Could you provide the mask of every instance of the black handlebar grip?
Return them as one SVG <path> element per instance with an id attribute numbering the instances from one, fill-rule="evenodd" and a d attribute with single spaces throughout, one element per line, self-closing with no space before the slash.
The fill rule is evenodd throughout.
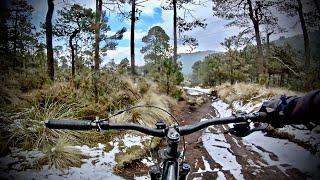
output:
<path id="1" fill-rule="evenodd" d="M 47 128 L 54 129 L 61 129 L 78 130 L 91 130 L 93 127 L 91 123 L 92 123 L 92 121 L 84 120 L 58 120 L 50 119 L 45 121 L 45 125 Z"/>

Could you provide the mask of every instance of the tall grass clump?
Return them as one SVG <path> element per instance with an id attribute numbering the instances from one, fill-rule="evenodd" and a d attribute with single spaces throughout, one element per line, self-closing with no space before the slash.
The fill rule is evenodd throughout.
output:
<path id="1" fill-rule="evenodd" d="M 116 122 L 121 123 L 128 122 L 137 123 L 150 127 L 154 127 L 155 123 L 159 120 L 163 120 L 164 121 L 168 124 L 172 124 L 173 122 L 172 118 L 169 114 L 165 112 L 166 111 L 170 112 L 170 108 L 175 102 L 173 99 L 167 96 L 163 95 L 156 94 L 154 91 L 150 90 L 134 105 L 139 106 L 155 106 L 161 108 L 165 110 L 165 111 L 155 108 L 151 107 L 142 107 L 133 109 L 120 115 L 113 120 Z"/>
<path id="2" fill-rule="evenodd" d="M 49 166 L 53 166 L 58 169 L 62 171 L 67 168 L 72 167 L 79 167 L 83 164 L 82 160 L 88 158 L 88 156 L 83 155 L 80 150 L 72 146 L 68 143 L 68 140 L 63 139 L 59 139 L 56 143 L 46 147 L 46 149 L 44 149 L 44 154 L 45 154 L 42 158 L 37 161 L 38 165 L 42 165 L 49 164 Z"/>
<path id="3" fill-rule="evenodd" d="M 42 103 L 38 103 L 34 104 L 31 109 L 26 110 L 26 112 L 15 117 L 14 122 L 7 130 L 10 132 L 9 137 L 7 142 L 9 145 L 18 146 L 20 145 L 23 149 L 43 149 L 47 146 L 56 143 L 58 138 L 59 139 L 62 137 L 68 137 L 68 140 L 72 142 L 79 142 L 78 137 L 80 137 L 79 132 L 73 131 L 52 130 L 45 127 L 44 122 L 47 119 L 55 118 L 59 119 L 64 118 L 69 118 L 73 117 L 77 110 L 82 107 L 75 104 L 68 104 L 56 102 L 51 102 L 47 100 Z"/>
<path id="4" fill-rule="evenodd" d="M 236 101 L 242 101 L 243 103 L 247 103 L 251 102 L 253 103 L 257 103 L 261 102 L 261 100 L 269 99 L 281 96 L 282 95 L 291 96 L 295 95 L 299 95 L 300 93 L 292 91 L 282 88 L 268 88 L 264 86 L 258 84 L 246 83 L 237 83 L 232 85 L 228 83 L 226 83 L 221 85 L 214 88 L 217 92 L 218 96 L 223 100 L 228 103 L 231 104 Z"/>
<path id="5" fill-rule="evenodd" d="M 24 105 L 19 107 L 19 112 L 14 112 L 12 116 L 5 118 L 7 123 L 1 122 L 1 135 L 5 135 L 1 138 L 1 146 L 8 147 L 17 147 L 26 150 L 40 150 L 45 154 L 45 158 L 41 158 L 41 164 L 48 164 L 53 165 L 60 169 L 71 166 L 78 166 L 80 163 L 79 159 L 83 158 L 78 151 L 74 151 L 71 146 L 85 144 L 91 146 L 95 146 L 98 142 L 102 143 L 106 142 L 109 138 L 115 135 L 112 133 L 107 133 L 108 138 L 103 137 L 95 131 L 81 131 L 55 130 L 46 128 L 43 122 L 47 119 L 84 119 L 91 120 L 97 117 L 105 118 L 122 109 L 136 105 L 150 105 L 160 107 L 168 111 L 175 101 L 167 96 L 159 94 L 157 86 L 142 78 L 138 78 L 135 82 L 127 76 L 112 76 L 102 73 L 101 77 L 98 81 L 98 92 L 99 96 L 98 103 L 95 103 L 94 95 L 91 76 L 79 76 L 75 87 L 73 82 L 56 82 L 52 85 L 48 84 L 44 84 L 38 89 L 31 90 L 16 97 L 10 99 L 9 95 L 5 100 L 15 101 L 18 106 L 20 102 L 25 102 Z M 151 127 L 159 120 L 165 120 L 168 124 L 172 124 L 172 120 L 168 114 L 158 109 L 150 108 L 137 108 L 118 117 L 113 121 L 120 122 L 130 122 L 137 123 Z M 76 161 L 67 160 L 63 160 L 68 156 L 72 157 L 72 153 L 78 157 Z"/>

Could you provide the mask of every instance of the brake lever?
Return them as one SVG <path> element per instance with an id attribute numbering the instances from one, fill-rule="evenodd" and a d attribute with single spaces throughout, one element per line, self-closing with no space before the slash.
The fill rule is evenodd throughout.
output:
<path id="1" fill-rule="evenodd" d="M 250 129 L 251 131 L 249 123 L 245 122 L 246 123 L 238 123 L 233 125 L 234 127 L 229 129 L 228 132 L 229 133 L 238 137 L 244 137 L 250 134 L 251 133 Z"/>
<path id="2" fill-rule="evenodd" d="M 234 124 L 234 126 L 235 127 L 231 128 L 225 132 L 224 132 L 225 134 L 229 133 L 238 137 L 244 137 L 251 134 L 251 133 L 259 131 L 264 131 L 267 127 L 268 126 L 264 127 L 256 127 L 251 129 L 250 127 L 250 123 L 246 122 L 248 123 L 242 123 Z"/>

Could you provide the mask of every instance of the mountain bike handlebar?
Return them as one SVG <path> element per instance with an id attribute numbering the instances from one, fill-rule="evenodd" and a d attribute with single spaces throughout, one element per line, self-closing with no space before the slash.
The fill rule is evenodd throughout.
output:
<path id="1" fill-rule="evenodd" d="M 82 130 L 90 130 L 94 129 L 103 130 L 113 130 L 117 129 L 128 130 L 133 130 L 138 131 L 145 134 L 158 137 L 166 137 L 166 129 L 150 128 L 136 124 L 119 124 L 109 123 L 108 121 L 98 120 L 94 121 L 84 120 L 58 120 L 50 119 L 45 121 L 46 127 L 53 129 L 59 129 Z M 181 126 L 177 126 L 177 129 L 181 136 L 187 135 L 212 125 L 225 124 L 246 122 L 250 120 L 254 122 L 265 122 L 266 117 L 268 113 L 260 112 L 250 114 L 242 114 L 224 118 L 217 118 L 195 123 L 196 124 Z"/>
<path id="2" fill-rule="evenodd" d="M 157 128 L 150 128 L 136 124 L 115 124 L 105 120 L 95 120 L 91 121 L 87 120 L 57 120 L 51 119 L 45 121 L 46 127 L 53 129 L 87 130 L 97 129 L 98 130 L 112 130 L 116 129 L 121 130 L 134 130 L 149 135 L 159 137 L 166 137 L 167 143 L 167 148 L 158 151 L 163 167 L 159 165 L 152 166 L 149 172 L 152 179 L 157 180 L 161 179 L 166 180 L 178 179 L 185 180 L 190 170 L 190 165 L 185 162 L 181 163 L 177 160 L 180 158 L 180 153 L 178 150 L 180 136 L 188 135 L 212 125 L 235 123 L 233 130 L 229 132 L 237 135 L 244 136 L 251 132 L 249 126 L 249 122 L 267 122 L 267 113 L 261 112 L 250 114 L 244 114 L 246 113 L 235 114 L 231 117 L 211 119 L 190 125 L 179 126 L 175 125 L 167 127 L 163 122 L 159 121 L 155 124 Z M 186 148 L 184 144 L 184 153 Z"/>
<path id="3" fill-rule="evenodd" d="M 237 123 L 246 122 L 249 120 L 253 121 L 254 122 L 264 122 L 267 116 L 267 113 L 263 112 L 256 112 L 258 113 L 248 114 L 242 114 L 224 118 L 220 118 L 212 119 L 195 123 L 196 124 L 181 126 L 183 127 L 179 127 L 179 131 L 181 136 L 191 134 L 197 131 L 205 128 L 212 125 L 219 125 L 224 124 Z"/>
<path id="4" fill-rule="evenodd" d="M 94 129 L 109 130 L 113 130 L 117 129 L 121 130 L 133 130 L 150 135 L 158 137 L 164 137 L 165 135 L 165 130 L 163 129 L 158 129 L 150 128 L 136 124 L 118 124 L 110 123 L 107 121 L 101 121 L 81 120 L 60 120 L 50 119 L 45 121 L 45 124 L 47 128 L 54 129 L 59 129 L 80 130 L 90 130 Z"/>

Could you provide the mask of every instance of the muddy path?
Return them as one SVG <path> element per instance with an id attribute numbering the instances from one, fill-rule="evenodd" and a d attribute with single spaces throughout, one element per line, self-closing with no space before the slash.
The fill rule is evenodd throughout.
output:
<path id="1" fill-rule="evenodd" d="M 278 161 L 278 157 L 273 153 L 264 149 L 258 145 L 245 143 L 243 139 L 232 135 L 222 133 L 229 128 L 228 125 L 219 125 L 193 133 L 184 137 L 186 143 L 185 160 L 191 165 L 191 171 L 189 174 L 188 179 L 229 179 L 284 179 L 307 179 L 308 177 L 297 169 L 288 167 L 288 164 L 272 165 L 268 164 L 257 150 L 257 149 L 265 154 L 271 159 L 276 162 Z M 213 98 L 206 95 L 202 95 L 206 102 L 198 106 L 193 106 L 184 101 L 180 101 L 172 109 L 174 115 L 181 125 L 193 124 L 205 118 L 207 119 L 217 117 L 219 117 L 219 114 L 214 114 L 218 111 L 212 106 Z M 138 163 L 121 172 L 121 176 L 127 179 L 132 179 L 134 178 L 133 174 L 138 175 L 147 175 L 149 167 L 145 166 L 140 163 Z M 208 141 L 210 141 L 209 146 L 216 148 L 216 152 L 208 152 Z M 206 135 L 215 135 L 213 136 L 207 136 L 214 139 L 206 139 Z M 183 144 L 181 140 L 180 146 L 180 150 L 182 150 Z M 207 148 L 203 145 L 207 142 Z M 216 159 L 222 160 L 219 163 Z"/>
<path id="2" fill-rule="evenodd" d="M 224 131 L 229 128 L 227 125 L 218 125 L 220 126 L 215 126 L 206 131 L 204 130 L 196 132 L 191 135 L 185 136 L 186 146 L 186 160 L 191 166 L 191 171 L 188 177 L 188 179 L 245 179 L 305 179 L 308 177 L 295 168 L 286 168 L 286 170 L 282 170 L 279 168 L 288 166 L 285 164 L 280 164 L 280 167 L 269 165 L 260 154 L 253 150 L 253 149 L 257 148 L 269 155 L 270 159 L 277 161 L 277 156 L 271 152 L 265 150 L 261 147 L 244 143 L 242 139 L 228 134 L 223 134 Z M 215 110 L 212 106 L 213 97 L 202 96 L 206 99 L 205 103 L 198 107 L 191 106 L 184 101 L 180 101 L 173 109 L 174 114 L 179 120 L 181 125 L 192 124 L 199 121 L 204 118 L 209 118 L 216 117 Z M 239 177 L 230 171 L 236 170 L 231 168 L 225 167 L 224 163 L 220 164 L 214 160 L 207 150 L 203 145 L 203 134 L 208 133 L 216 134 L 220 136 L 224 136 L 225 142 L 219 143 L 219 139 L 213 140 L 218 143 L 212 145 L 223 149 L 224 148 L 234 156 L 236 162 L 229 162 L 232 163 L 238 163 L 240 166 L 238 170 L 240 171 Z M 222 156 L 227 162 L 229 158 L 217 152 L 217 156 Z"/>
<path id="3" fill-rule="evenodd" d="M 186 148 L 185 155 L 186 159 L 184 160 L 189 163 L 191 167 L 191 171 L 189 175 L 189 180 L 198 177 L 202 177 L 208 179 L 215 179 L 218 177 L 217 174 L 206 172 L 200 173 L 199 168 L 205 169 L 203 158 L 209 162 L 211 162 L 210 166 L 213 168 L 218 168 L 222 167 L 216 163 L 214 163 L 211 157 L 203 146 L 201 137 L 203 133 L 203 129 L 202 131 L 198 131 L 190 135 L 185 136 Z M 211 101 L 207 96 L 202 96 L 206 99 L 205 103 L 198 107 L 190 106 L 186 101 L 182 101 L 178 102 L 177 106 L 174 107 L 173 111 L 174 115 L 178 118 L 180 125 L 185 125 L 192 124 L 199 121 L 200 119 L 213 117 L 215 115 L 213 110 L 211 106 Z M 182 141 L 179 146 L 181 147 L 183 146 Z"/>

